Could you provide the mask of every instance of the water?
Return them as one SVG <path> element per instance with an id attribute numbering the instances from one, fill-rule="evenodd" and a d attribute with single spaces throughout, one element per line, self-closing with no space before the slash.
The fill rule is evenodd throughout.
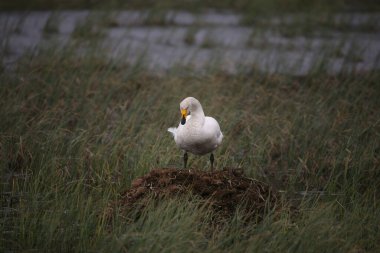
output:
<path id="1" fill-rule="evenodd" d="M 253 24 L 247 24 L 242 16 L 235 13 L 226 12 L 220 13 L 211 11 L 198 14 L 184 12 L 152 13 L 138 11 L 102 12 L 77 11 L 41 12 L 18 12 L 0 13 L 0 37 L 4 67 L 10 69 L 17 65 L 21 57 L 27 53 L 37 54 L 45 48 L 62 48 L 69 47 L 76 43 L 83 51 L 96 45 L 107 58 L 123 63 L 132 64 L 139 63 L 151 71 L 162 73 L 175 67 L 189 67 L 201 72 L 214 67 L 231 74 L 255 70 L 272 73 L 282 73 L 303 76 L 318 68 L 322 68 L 332 74 L 348 71 L 362 72 L 380 68 L 380 13 L 362 14 L 364 13 L 336 14 L 328 17 L 328 27 L 309 28 L 302 23 L 309 18 L 304 15 L 287 15 L 268 18 L 257 18 Z M 76 29 L 84 34 L 82 39 L 75 35 Z M 100 36 L 87 36 L 96 32 Z"/>

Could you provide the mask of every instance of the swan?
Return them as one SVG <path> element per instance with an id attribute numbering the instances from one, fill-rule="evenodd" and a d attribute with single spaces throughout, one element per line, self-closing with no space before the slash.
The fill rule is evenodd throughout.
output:
<path id="1" fill-rule="evenodd" d="M 177 128 L 173 127 L 167 129 L 172 133 L 175 143 L 180 149 L 184 150 L 184 154 L 183 158 L 184 162 L 184 169 L 187 166 L 188 152 L 197 155 L 204 155 L 210 153 L 211 171 L 213 168 L 214 156 L 212 152 L 221 144 L 223 137 L 219 124 L 214 118 L 206 116 L 199 101 L 193 97 L 186 97 L 180 104 L 181 120 Z"/>

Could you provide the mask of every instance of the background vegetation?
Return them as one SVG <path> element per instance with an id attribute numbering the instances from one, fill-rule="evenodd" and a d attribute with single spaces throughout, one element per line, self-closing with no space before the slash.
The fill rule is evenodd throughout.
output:
<path id="1" fill-rule="evenodd" d="M 360 73 L 351 72 L 328 76 L 322 67 L 305 77 L 298 77 L 261 73 L 254 69 L 250 72 L 230 76 L 211 69 L 200 74 L 187 69 L 174 69 L 162 75 L 154 75 L 139 65 L 124 65 L 109 61 L 94 48 L 78 56 L 75 44 L 72 48 L 47 50 L 37 55 L 26 55 L 13 71 L 0 69 L 0 157 L 1 179 L 0 251 L 99 252 L 335 252 L 380 252 L 380 207 L 379 203 L 380 173 L 379 167 L 380 155 L 380 72 L 376 71 Z M 177 125 L 179 120 L 179 102 L 186 96 L 196 96 L 201 102 L 207 115 L 213 115 L 220 123 L 225 139 L 216 153 L 216 167 L 242 167 L 247 175 L 264 181 L 281 191 L 283 199 L 277 204 L 284 207 L 279 213 L 269 209 L 262 222 L 247 219 L 248 215 L 238 208 L 233 216 L 215 223 L 213 210 L 206 206 L 200 206 L 197 200 L 188 196 L 164 200 L 150 206 L 141 214 L 109 208 L 109 203 L 119 199 L 120 193 L 129 187 L 132 180 L 155 168 L 182 167 L 182 154 L 166 129 Z M 339 1 L 330 4 L 325 1 L 282 1 L 202 1 L 202 7 L 241 10 L 251 13 L 259 12 L 333 10 L 360 8 L 367 10 L 378 8 L 376 1 Z M 98 7 L 103 5 L 96 1 L 28 1 L 14 0 L 0 3 L 2 9 L 33 9 Z M 189 165 L 194 168 L 209 170 L 208 157 L 190 156 Z M 153 8 L 183 8 L 175 1 L 151 1 Z M 188 1 L 190 10 L 197 10 L 201 1 Z M 139 1 L 130 1 L 126 7 L 141 8 Z M 116 218 L 110 222 L 108 218 L 110 213 Z M 84 40 L 88 34 L 79 33 Z"/>
<path id="2" fill-rule="evenodd" d="M 379 198 L 379 111 L 380 105 L 379 72 L 330 76 L 318 71 L 308 77 L 297 78 L 253 72 L 247 75 L 228 76 L 211 71 L 203 76 L 175 71 L 161 77 L 150 75 L 141 68 L 116 65 L 94 55 L 74 56 L 69 52 L 49 52 L 38 57 L 26 59 L 15 72 L 1 74 L 0 107 L 2 189 L 1 250 L 84 251 L 128 251 L 173 252 L 215 251 L 322 252 L 376 252 L 380 250 L 379 235 L 380 213 Z M 213 210 L 198 206 L 196 200 L 179 199 L 163 201 L 157 206 L 152 205 L 138 218 L 132 212 L 126 216 L 117 210 L 109 210 L 108 203 L 118 199 L 119 193 L 127 188 L 133 179 L 156 167 L 181 167 L 181 156 L 166 128 L 177 124 L 179 119 L 178 102 L 188 94 L 200 99 L 208 115 L 214 115 L 219 121 L 225 136 L 224 143 L 217 153 L 217 167 L 243 167 L 248 175 L 261 179 L 284 191 L 285 203 L 295 203 L 300 211 L 296 215 L 287 209 L 276 215 L 269 211 L 262 222 L 245 221 L 245 214 L 237 211 L 235 216 L 213 227 L 209 226 Z M 190 156 L 190 167 L 208 169 L 207 158 Z M 112 211 L 117 218 L 111 224 L 107 223 L 106 214 Z"/>

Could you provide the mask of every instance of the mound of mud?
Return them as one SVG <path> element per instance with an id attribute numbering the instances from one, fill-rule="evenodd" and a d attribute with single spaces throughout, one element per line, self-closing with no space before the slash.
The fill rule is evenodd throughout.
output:
<path id="1" fill-rule="evenodd" d="M 209 172 L 196 170 L 170 169 L 155 169 L 146 175 L 136 179 L 132 183 L 131 188 L 122 193 L 121 198 L 116 204 L 123 208 L 129 209 L 144 208 L 144 201 L 148 196 L 157 199 L 191 193 L 201 199 L 210 203 L 215 210 L 223 213 L 229 215 L 233 213 L 239 205 L 244 208 L 260 217 L 266 211 L 264 209 L 273 207 L 278 195 L 269 186 L 262 182 L 246 177 L 241 169 L 228 169 L 226 168 L 220 171 Z"/>

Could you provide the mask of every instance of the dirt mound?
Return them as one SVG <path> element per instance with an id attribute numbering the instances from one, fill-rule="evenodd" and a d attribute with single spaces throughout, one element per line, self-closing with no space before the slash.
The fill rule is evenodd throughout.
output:
<path id="1" fill-rule="evenodd" d="M 226 168 L 220 171 L 209 172 L 196 170 L 170 169 L 154 169 L 148 174 L 133 181 L 131 188 L 122 193 L 121 200 L 116 203 L 120 207 L 131 209 L 144 207 L 144 199 L 149 196 L 153 196 L 155 199 L 189 193 L 190 192 L 194 195 L 210 203 L 214 209 L 228 215 L 233 213 L 238 206 L 242 204 L 249 211 L 254 213 L 259 216 L 264 213 L 265 209 L 273 207 L 278 195 L 265 183 L 246 177 L 241 169 L 228 169 Z"/>

